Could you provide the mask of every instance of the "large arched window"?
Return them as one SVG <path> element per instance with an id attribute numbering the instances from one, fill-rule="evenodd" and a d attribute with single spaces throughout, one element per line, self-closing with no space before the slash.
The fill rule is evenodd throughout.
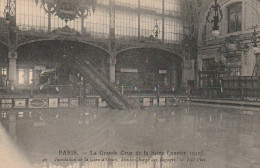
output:
<path id="1" fill-rule="evenodd" d="M 242 27 L 242 4 L 240 1 L 239 3 L 235 3 L 230 5 L 229 7 L 228 5 L 228 33 L 232 33 L 234 32 L 241 31 Z"/>

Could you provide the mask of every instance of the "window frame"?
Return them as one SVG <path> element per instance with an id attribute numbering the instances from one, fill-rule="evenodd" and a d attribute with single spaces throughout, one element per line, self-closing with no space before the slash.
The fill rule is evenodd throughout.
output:
<path id="1" fill-rule="evenodd" d="M 242 30 L 243 14 L 243 4 L 240 0 L 239 2 L 235 2 L 227 6 L 227 16 L 228 14 L 227 21 L 227 29 L 228 33 L 230 33 L 241 32 Z M 235 25 L 236 23 L 234 30 L 231 30 L 231 9 L 234 8 L 234 9 L 236 11 L 232 12 L 232 14 L 234 14 L 236 18 Z M 240 20 L 240 26 L 238 30 L 238 26 L 237 23 L 237 18 L 239 15 L 241 19 Z M 238 5 L 240 6 L 240 10 L 238 10 Z"/>

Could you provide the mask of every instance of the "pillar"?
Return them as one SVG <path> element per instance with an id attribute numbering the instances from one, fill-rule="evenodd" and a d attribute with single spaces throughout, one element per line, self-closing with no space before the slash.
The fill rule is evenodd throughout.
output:
<path id="1" fill-rule="evenodd" d="M 15 51 L 9 51 L 8 56 L 9 60 L 9 64 L 8 75 L 9 85 L 11 88 L 15 86 L 17 83 L 17 73 L 16 66 L 17 56 L 17 52 Z"/>
<path id="2" fill-rule="evenodd" d="M 16 113 L 12 111 L 10 111 L 9 114 L 8 118 L 9 120 L 9 129 L 8 127 L 10 137 L 11 137 L 15 142 L 17 138 L 16 133 Z"/>
<path id="3" fill-rule="evenodd" d="M 109 68 L 109 79 L 111 83 L 115 83 L 115 69 L 116 59 L 114 54 L 116 49 L 114 48 L 116 47 L 115 40 L 115 0 L 111 0 L 109 1 L 110 11 L 109 9 L 110 15 L 110 29 L 109 33 L 110 43 L 110 49 L 111 55 L 110 53 Z"/>
<path id="4" fill-rule="evenodd" d="M 30 69 L 26 68 L 24 70 L 24 83 L 25 85 L 29 85 L 29 70 Z"/>
<path id="5" fill-rule="evenodd" d="M 2 79 L 2 67 L 3 69 L 2 63 L 3 61 L 1 59 L 1 53 L 0 55 L 0 87 L 3 87 L 4 85 L 4 81 Z"/>
<path id="6" fill-rule="evenodd" d="M 256 74 L 256 76 L 260 76 L 260 47 L 255 47 L 253 48 L 256 59 L 256 60 L 255 70 L 253 71 L 255 71 L 253 75 Z"/>
<path id="7" fill-rule="evenodd" d="M 109 71 L 110 73 L 109 72 L 110 77 L 109 75 L 110 79 L 111 84 L 112 83 L 115 83 L 115 77 L 116 77 L 115 73 L 116 67 L 115 68 L 116 63 L 116 59 L 115 56 L 111 56 L 110 59 Z"/>
<path id="8" fill-rule="evenodd" d="M 140 0 L 138 0 L 138 37 L 139 39 L 141 35 L 140 31 L 141 27 L 141 20 L 140 7 Z"/>
<path id="9" fill-rule="evenodd" d="M 165 36 L 164 38 L 165 29 L 165 0 L 162 0 L 162 39 L 163 43 L 164 41 Z"/>

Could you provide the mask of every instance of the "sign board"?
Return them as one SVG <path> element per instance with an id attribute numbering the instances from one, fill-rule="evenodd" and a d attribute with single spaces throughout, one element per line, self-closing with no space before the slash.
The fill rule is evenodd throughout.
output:
<path id="1" fill-rule="evenodd" d="M 87 106 L 97 106 L 97 99 L 95 98 L 87 98 L 86 101 Z"/>
<path id="2" fill-rule="evenodd" d="M 35 122 L 33 123 L 34 127 L 42 127 L 46 126 L 46 122 Z"/>
<path id="3" fill-rule="evenodd" d="M 67 98 L 60 98 L 59 101 L 59 107 L 69 107 L 69 99 Z"/>
<path id="4" fill-rule="evenodd" d="M 153 105 L 157 105 L 158 103 L 158 99 L 157 98 L 153 98 Z"/>
<path id="5" fill-rule="evenodd" d="M 78 98 L 70 98 L 70 107 L 78 107 L 79 105 L 79 103 Z"/>
<path id="6" fill-rule="evenodd" d="M 69 101 L 69 99 L 67 98 L 60 98 L 60 103 L 68 103 Z"/>
<path id="7" fill-rule="evenodd" d="M 2 108 L 7 109 L 12 108 L 12 104 L 2 104 Z"/>
<path id="8" fill-rule="evenodd" d="M 159 98 L 159 106 L 165 106 L 166 105 L 166 101 L 165 98 Z"/>
<path id="9" fill-rule="evenodd" d="M 150 98 L 143 98 L 143 106 L 145 107 L 149 107 L 150 105 Z"/>
<path id="10" fill-rule="evenodd" d="M 49 98 L 49 108 L 57 108 L 58 106 L 58 98 Z"/>
<path id="11" fill-rule="evenodd" d="M 26 99 L 14 99 L 14 108 L 26 108 Z"/>
<path id="12" fill-rule="evenodd" d="M 59 107 L 68 107 L 70 105 L 67 103 L 59 103 Z"/>
<path id="13" fill-rule="evenodd" d="M 126 73 L 138 73 L 138 69 L 121 69 L 121 72 Z"/>
<path id="14" fill-rule="evenodd" d="M 12 104 L 12 99 L 3 99 L 1 100 L 2 104 Z"/>
<path id="15" fill-rule="evenodd" d="M 12 99 L 2 99 L 1 102 L 2 106 L 1 104 L 1 107 L 7 109 L 12 108 Z"/>
<path id="16" fill-rule="evenodd" d="M 28 103 L 28 107 L 31 108 L 47 108 L 48 106 L 48 100 L 45 98 L 32 98 L 30 99 L 29 99 Z"/>
<path id="17" fill-rule="evenodd" d="M 167 70 L 159 70 L 159 74 L 166 74 L 167 72 Z"/>

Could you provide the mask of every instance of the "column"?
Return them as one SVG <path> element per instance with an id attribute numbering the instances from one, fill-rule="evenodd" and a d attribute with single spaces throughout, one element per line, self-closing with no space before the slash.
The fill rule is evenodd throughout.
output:
<path id="1" fill-rule="evenodd" d="M 16 63 L 17 59 L 17 52 L 15 51 L 9 51 L 8 55 L 9 61 L 8 77 L 9 83 L 9 85 L 12 89 L 17 83 L 17 79 L 16 81 L 17 77 Z"/>
<path id="2" fill-rule="evenodd" d="M 5 86 L 3 84 L 4 81 L 2 79 L 2 67 L 3 69 L 2 62 L 3 62 L 1 58 L 2 57 L 0 52 L 0 87 L 1 87 Z"/>
<path id="3" fill-rule="evenodd" d="M 112 51 L 112 53 L 115 49 L 115 2 L 114 0 L 110 0 L 109 3 L 110 10 L 109 8 L 110 16 L 110 21 L 109 30 L 110 46 L 110 51 Z"/>
<path id="4" fill-rule="evenodd" d="M 111 56 L 110 59 L 110 66 L 109 64 L 110 70 L 109 68 L 110 76 L 110 81 L 111 83 L 115 83 L 115 72 L 116 68 L 115 67 L 116 63 L 116 59 L 115 56 Z"/>
<path id="5" fill-rule="evenodd" d="M 138 38 L 140 38 L 141 34 L 140 33 L 141 25 L 140 21 L 141 17 L 140 10 L 140 0 L 138 0 Z"/>
<path id="6" fill-rule="evenodd" d="M 162 39 L 163 43 L 164 41 L 165 36 L 164 38 L 165 29 L 165 0 L 162 0 Z"/>
<path id="7" fill-rule="evenodd" d="M 30 69 L 26 68 L 24 70 L 24 83 L 25 85 L 29 85 L 29 70 Z"/>
<path id="8" fill-rule="evenodd" d="M 253 48 L 256 59 L 255 71 L 254 69 L 255 72 L 253 72 L 254 74 L 252 75 L 256 74 L 256 76 L 260 76 L 260 47 L 257 47 Z"/>
<path id="9" fill-rule="evenodd" d="M 51 31 L 51 14 L 52 13 L 48 12 L 48 33 L 52 32 Z M 50 8 L 49 11 L 51 10 Z"/>
<path id="10" fill-rule="evenodd" d="M 109 33 L 110 39 L 110 53 L 109 68 L 109 75 L 110 81 L 111 83 L 115 83 L 115 70 L 116 58 L 114 54 L 116 49 L 115 34 L 115 0 L 111 0 L 109 1 L 110 11 L 110 29 Z"/>
<path id="11" fill-rule="evenodd" d="M 35 85 L 33 86 L 37 85 L 37 77 L 38 79 L 37 74 L 37 72 L 34 68 L 33 70 L 33 74 L 32 85 Z"/>

